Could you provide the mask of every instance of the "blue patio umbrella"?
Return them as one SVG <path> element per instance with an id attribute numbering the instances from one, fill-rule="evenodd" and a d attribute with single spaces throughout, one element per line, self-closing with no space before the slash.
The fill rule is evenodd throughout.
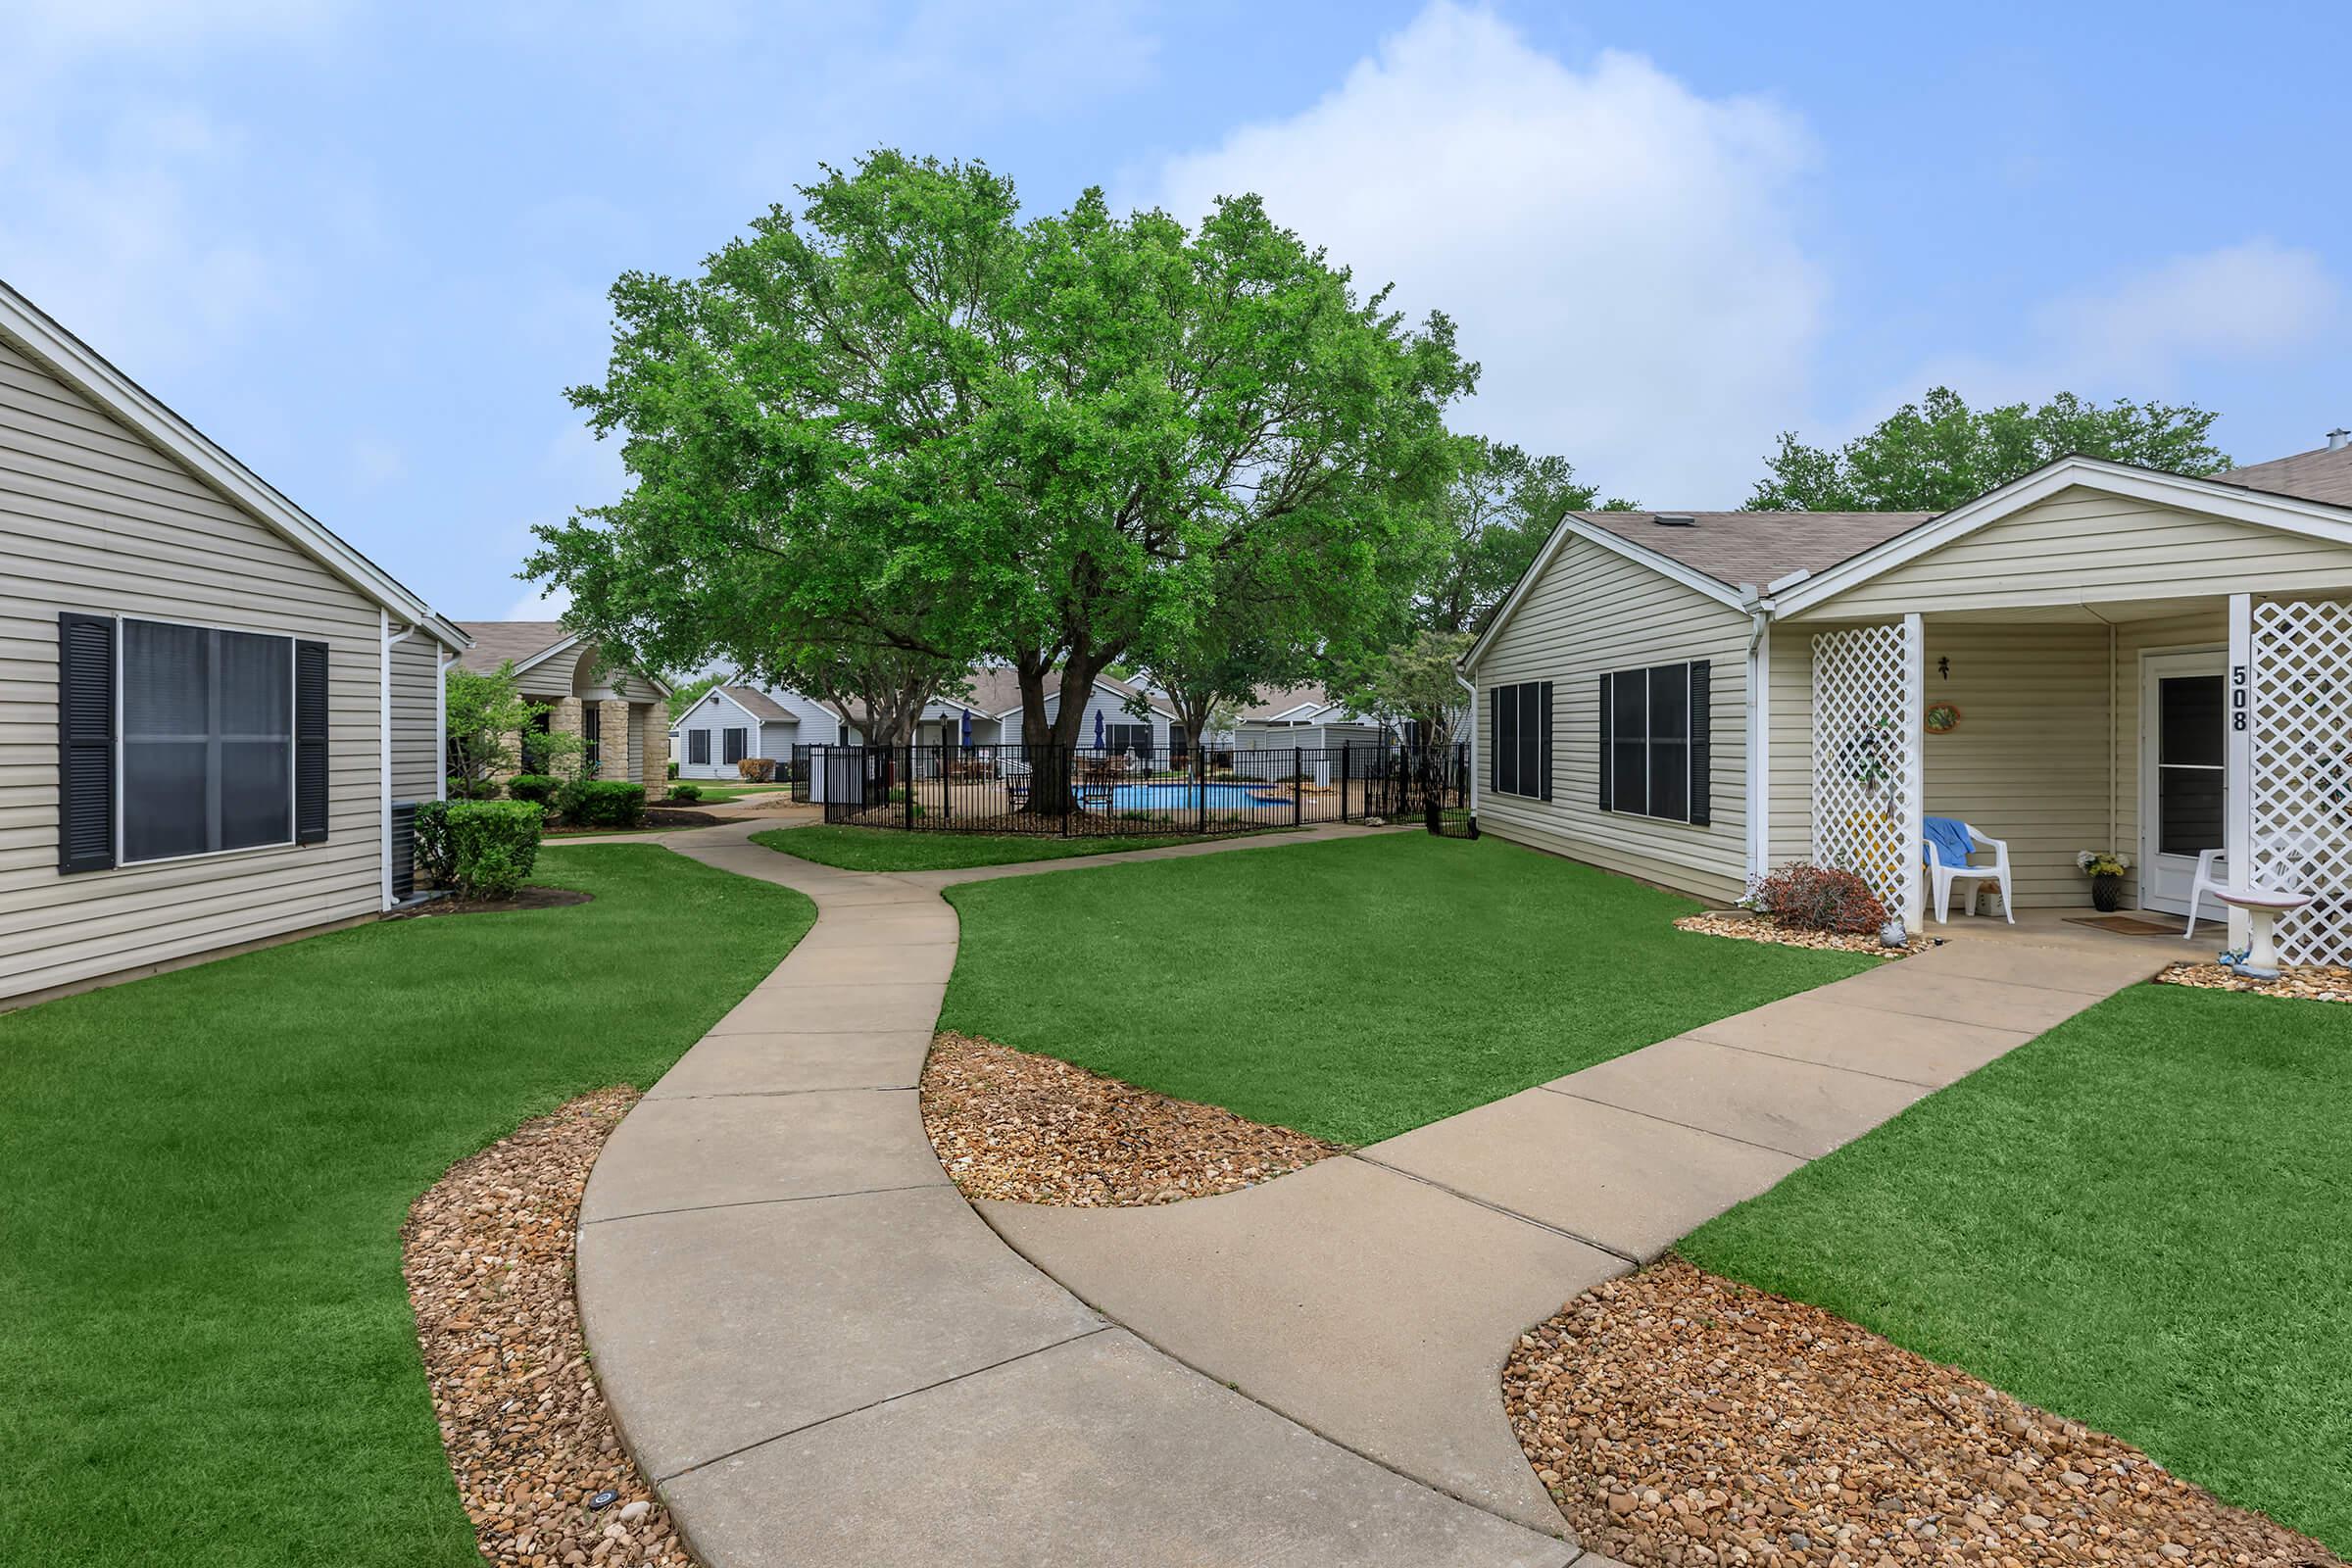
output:
<path id="1" fill-rule="evenodd" d="M 960 727 L 960 744 L 967 749 L 972 745 L 972 715 L 968 708 L 961 709 Z"/>
<path id="2" fill-rule="evenodd" d="M 1102 750 L 1105 745 L 1104 715 L 1099 708 L 1094 714 L 1094 742 L 1097 749 Z"/>

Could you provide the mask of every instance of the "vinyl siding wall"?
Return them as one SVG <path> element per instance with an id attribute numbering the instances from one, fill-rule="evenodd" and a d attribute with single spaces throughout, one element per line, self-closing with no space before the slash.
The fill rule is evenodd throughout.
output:
<path id="1" fill-rule="evenodd" d="M 195 478 L 5 340 L 0 340 L 0 998 L 67 985 L 374 912 L 380 898 L 379 607 Z M 238 627 L 324 640 L 329 651 L 329 838 L 324 842 L 63 876 L 57 869 L 58 801 L 57 613 L 66 609 Z"/>
<path id="2" fill-rule="evenodd" d="M 1568 539 L 1470 674 L 1480 693 L 1480 827 L 1496 836 L 1724 902 L 1739 896 L 1745 883 L 1746 645 L 1751 622 L 1737 610 L 1581 538 Z M 1711 826 L 1699 827 L 1598 809 L 1598 675 L 1611 670 L 1698 660 L 1711 663 Z M 1491 789 L 1492 687 L 1541 679 L 1554 682 L 1553 799 L 1546 803 Z"/>
<path id="3" fill-rule="evenodd" d="M 398 801 L 427 801 L 437 797 L 439 764 L 438 662 L 448 651 L 421 632 L 391 648 L 393 737 L 393 800 Z"/>
<path id="4" fill-rule="evenodd" d="M 2352 547 L 2075 487 L 1854 587 L 1805 612 L 1808 620 L 1883 619 L 1908 611 L 1944 612 L 2191 597 L 2245 592 L 2286 595 L 2352 589 Z"/>

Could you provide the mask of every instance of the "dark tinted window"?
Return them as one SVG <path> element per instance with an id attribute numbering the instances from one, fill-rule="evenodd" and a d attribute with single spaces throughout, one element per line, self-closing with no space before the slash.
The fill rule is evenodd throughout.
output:
<path id="1" fill-rule="evenodd" d="M 124 859 L 153 859 L 289 842 L 292 834 L 292 643 L 282 637 L 126 619 L 122 640 L 122 821 Z"/>

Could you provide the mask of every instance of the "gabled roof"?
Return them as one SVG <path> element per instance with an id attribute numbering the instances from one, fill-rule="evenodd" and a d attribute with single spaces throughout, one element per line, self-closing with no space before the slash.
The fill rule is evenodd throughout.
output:
<path id="1" fill-rule="evenodd" d="M 460 657 L 460 666 L 480 673 L 491 673 L 510 662 L 519 669 L 527 668 L 564 650 L 577 645 L 579 639 L 559 621 L 464 621 L 457 623 L 472 640 L 472 646 Z"/>
<path id="2" fill-rule="evenodd" d="M 493 673 L 503 665 L 511 662 L 518 674 L 584 646 L 584 639 L 559 621 L 466 621 L 457 623 L 472 641 L 472 646 L 460 655 L 460 666 L 478 673 Z M 658 676 L 641 670 L 637 672 L 666 698 L 672 693 L 668 684 Z"/>
<path id="3" fill-rule="evenodd" d="M 1740 512 L 1665 513 L 1617 511 L 1573 514 L 1592 526 L 1674 560 L 1727 586 L 1771 584 L 1798 570 L 1820 571 L 1931 518 L 1929 512 Z M 1660 515 L 1690 518 L 1687 524 L 1661 523 Z"/>
<path id="4" fill-rule="evenodd" d="M 1307 683 L 1294 686 L 1267 688 L 1258 694 L 1257 700 L 1241 708 L 1238 716 L 1244 721 L 1263 721 L 1293 717 L 1302 710 L 1315 711 L 1331 705 L 1325 691 L 1320 684 Z"/>
<path id="5" fill-rule="evenodd" d="M 1022 710 L 1022 698 L 1016 673 L 1006 665 L 988 665 L 972 671 L 969 680 L 972 694 L 967 703 L 974 713 L 1000 718 L 1018 716 Z M 1140 687 L 1105 673 L 1095 678 L 1094 686 L 1123 701 L 1140 693 Z M 1049 672 L 1047 693 L 1050 699 L 1057 688 L 1058 671 Z M 1165 716 L 1173 716 L 1165 707 L 1153 701 L 1150 708 Z M 951 706 L 966 706 L 965 699 L 940 699 Z"/>
<path id="6" fill-rule="evenodd" d="M 798 723 L 801 716 L 777 702 L 764 692 L 750 686 L 730 684 L 717 689 L 747 711 L 763 722 L 783 722 Z"/>
<path id="7" fill-rule="evenodd" d="M 2209 476 L 2216 482 L 2280 496 L 2292 497 L 2344 507 L 2352 507 L 2352 445 L 2330 449 L 2323 448 L 2228 470 Z"/>
<path id="8" fill-rule="evenodd" d="M 50 371 L 187 468 L 192 474 L 375 603 L 413 624 L 422 625 L 448 646 L 464 648 L 466 633 L 194 427 L 8 284 L 0 280 L 0 336 L 21 348 Z"/>

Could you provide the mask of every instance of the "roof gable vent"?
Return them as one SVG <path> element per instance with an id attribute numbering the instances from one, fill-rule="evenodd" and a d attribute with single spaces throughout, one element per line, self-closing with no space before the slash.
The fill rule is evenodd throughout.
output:
<path id="1" fill-rule="evenodd" d="M 1653 520 L 1657 525 L 1671 527 L 1691 527 L 1695 525 L 1695 519 L 1692 514 L 1680 513 L 1658 513 L 1653 515 Z"/>

